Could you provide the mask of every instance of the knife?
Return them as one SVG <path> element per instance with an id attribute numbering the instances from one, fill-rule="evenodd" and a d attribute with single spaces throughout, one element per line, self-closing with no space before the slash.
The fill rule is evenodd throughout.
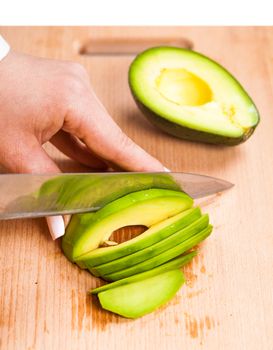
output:
<path id="1" fill-rule="evenodd" d="M 22 218 L 31 218 L 55 215 L 81 213 L 96 211 L 111 201 L 132 192 L 152 188 L 162 188 L 172 190 L 184 191 L 193 198 L 199 198 L 214 194 L 231 188 L 233 184 L 225 180 L 197 174 L 173 172 L 169 173 L 134 173 L 136 172 L 124 173 L 108 172 L 110 173 L 86 173 L 52 174 L 4 174 L 0 175 L 0 220 Z"/>

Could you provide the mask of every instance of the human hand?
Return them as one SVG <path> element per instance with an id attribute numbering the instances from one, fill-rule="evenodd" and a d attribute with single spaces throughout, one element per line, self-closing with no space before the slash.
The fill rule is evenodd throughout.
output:
<path id="1" fill-rule="evenodd" d="M 41 146 L 46 142 L 49 141 L 65 154 L 75 160 L 97 170 L 104 170 L 109 166 L 117 167 L 130 171 L 165 171 L 163 165 L 128 138 L 110 116 L 96 96 L 89 81 L 88 74 L 82 66 L 76 63 L 39 58 L 18 53 L 11 51 L 0 63 L 0 163 L 11 172 L 22 173 L 55 173 L 61 171 Z M 49 228 L 54 239 L 64 234 L 64 224 L 61 217 L 50 217 L 48 220 Z"/>

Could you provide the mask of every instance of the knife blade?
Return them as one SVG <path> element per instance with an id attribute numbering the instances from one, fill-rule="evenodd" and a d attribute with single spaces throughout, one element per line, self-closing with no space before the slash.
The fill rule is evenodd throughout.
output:
<path id="1" fill-rule="evenodd" d="M 214 194 L 231 188 L 233 184 L 224 180 L 204 175 L 197 174 L 173 172 L 171 173 L 122 173 L 111 172 L 107 173 L 80 173 L 58 174 L 4 174 L 0 175 L 0 220 L 22 218 L 31 218 L 54 215 L 81 213 L 96 211 L 109 202 L 127 194 L 135 191 L 153 188 L 163 188 L 173 190 L 180 190 L 185 192 L 193 198 L 199 198 Z"/>

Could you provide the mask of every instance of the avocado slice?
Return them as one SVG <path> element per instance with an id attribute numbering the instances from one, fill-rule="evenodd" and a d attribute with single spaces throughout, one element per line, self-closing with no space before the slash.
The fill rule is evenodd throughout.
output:
<path id="1" fill-rule="evenodd" d="M 133 275 L 139 273 L 149 270 L 158 266 L 180 255 L 188 250 L 192 248 L 199 243 L 209 236 L 212 230 L 212 226 L 210 225 L 205 228 L 205 229 L 201 231 L 174 247 L 160 254 L 135 265 L 113 273 L 101 276 L 105 280 L 110 281 L 114 281 L 128 277 Z"/>
<path id="2" fill-rule="evenodd" d="M 129 84 L 133 95 L 138 105 L 148 119 L 155 125 L 167 133 L 184 139 L 209 143 L 231 145 L 236 145 L 248 139 L 253 132 L 259 121 L 259 113 L 253 101 L 237 80 L 223 67 L 209 58 L 199 53 L 185 49 L 173 47 L 154 47 L 139 54 L 132 63 L 129 70 Z"/>
<path id="3" fill-rule="evenodd" d="M 120 286 L 126 284 L 143 280 L 147 278 L 152 277 L 167 271 L 180 268 L 188 263 L 197 255 L 197 251 L 192 251 L 192 252 L 174 259 L 157 267 L 145 272 L 141 273 L 110 283 L 108 283 L 104 285 L 94 289 L 89 292 L 91 294 L 97 294 L 100 292 Z"/>
<path id="4" fill-rule="evenodd" d="M 115 173 L 103 174 L 94 174 L 82 175 L 78 174 L 70 175 L 60 175 L 49 180 L 41 186 L 38 196 L 39 200 L 44 204 L 48 201 L 51 205 L 55 202 L 56 210 L 60 210 L 65 206 L 70 206 L 75 208 L 94 207 L 102 207 L 112 201 L 129 193 L 141 190 L 153 188 L 159 188 L 180 191 L 180 187 L 170 175 L 165 173 L 159 173 L 155 175 L 143 173 L 125 174 Z"/>
<path id="5" fill-rule="evenodd" d="M 112 232 L 122 227 L 130 225 L 143 225 L 149 227 L 188 208 L 192 207 L 193 201 L 189 196 L 182 192 L 160 189 L 150 189 L 131 193 L 108 204 L 101 209 L 94 213 L 78 215 L 74 215 L 68 226 L 67 231 L 62 241 L 62 247 L 65 254 L 72 261 L 78 260 L 83 255 L 96 248 L 111 236 Z"/>
<path id="6" fill-rule="evenodd" d="M 196 220 L 201 217 L 201 210 L 198 207 L 194 208 L 188 209 L 172 217 L 151 226 L 150 228 L 140 235 L 117 245 L 109 247 L 98 248 L 78 258 L 90 268 L 107 263 L 113 264 L 121 258 L 132 254 L 163 240 L 176 232 L 189 225 Z"/>
<path id="7" fill-rule="evenodd" d="M 75 176 L 73 175 L 59 175 L 57 176 L 52 178 L 43 183 L 39 191 L 39 196 L 42 197 L 50 196 L 54 195 L 59 198 L 63 197 L 63 193 L 66 189 L 72 192 L 75 187 L 75 184 L 72 186 L 69 185 L 75 180 Z M 79 185 L 84 178 L 85 177 L 81 178 L 81 176 L 77 177 L 77 182 Z"/>
<path id="8" fill-rule="evenodd" d="M 102 307 L 104 309 L 128 318 L 138 318 L 153 311 L 171 299 L 180 288 L 185 281 L 185 278 L 182 272 L 178 269 L 162 273 L 156 276 L 132 283 L 124 285 L 101 292 L 98 295 L 99 300 Z"/>
<path id="9" fill-rule="evenodd" d="M 206 214 L 192 223 L 188 226 L 179 231 L 174 233 L 170 236 L 146 248 L 134 253 L 107 263 L 91 268 L 86 260 L 85 264 L 92 274 L 96 276 L 102 276 L 126 269 L 127 268 L 134 266 L 137 264 L 152 258 L 152 257 L 159 256 L 160 254 L 173 248 L 185 241 L 189 238 L 193 236 L 207 227 L 209 222 L 208 215 Z"/>
<path id="10" fill-rule="evenodd" d="M 64 200 L 68 203 L 75 203 L 82 202 L 90 204 L 95 207 L 102 207 L 111 202 L 130 193 L 142 190 L 156 188 L 167 189 L 177 191 L 181 191 L 180 186 L 175 181 L 171 175 L 164 173 L 159 173 L 155 176 L 152 174 L 141 173 L 127 174 L 117 174 L 113 173 L 110 175 L 101 174 L 95 181 L 91 182 L 81 180 L 81 188 L 74 190 L 72 196 L 70 191 Z"/>

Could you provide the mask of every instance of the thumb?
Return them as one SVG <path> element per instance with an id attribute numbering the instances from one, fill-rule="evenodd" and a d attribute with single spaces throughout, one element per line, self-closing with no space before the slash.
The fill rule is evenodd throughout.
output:
<path id="1" fill-rule="evenodd" d="M 0 151 L 1 156 L 0 160 L 3 165 L 8 170 L 15 173 L 59 173 L 60 171 L 59 167 L 55 163 L 48 155 L 39 143 L 37 139 L 33 138 L 33 139 L 24 137 L 22 138 L 18 137 L 16 143 L 14 142 L 12 143 L 12 147 L 5 147 L 6 149 Z M 46 218 L 49 230 L 54 241 L 56 239 L 65 234 L 65 229 L 64 222 L 62 216 L 51 216 Z"/>

